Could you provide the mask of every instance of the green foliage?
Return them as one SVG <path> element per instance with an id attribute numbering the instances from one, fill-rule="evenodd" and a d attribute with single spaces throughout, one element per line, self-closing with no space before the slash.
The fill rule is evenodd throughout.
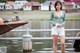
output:
<path id="1" fill-rule="evenodd" d="M 0 2 L 7 2 L 7 0 L 0 0 Z"/>

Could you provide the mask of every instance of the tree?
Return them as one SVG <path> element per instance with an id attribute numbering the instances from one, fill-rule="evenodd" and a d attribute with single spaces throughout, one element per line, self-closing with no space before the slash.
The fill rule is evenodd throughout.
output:
<path id="1" fill-rule="evenodd" d="M 17 1 L 28 1 L 26 0 L 14 0 Z"/>
<path id="2" fill-rule="evenodd" d="M 7 2 L 7 0 L 0 0 L 0 2 Z"/>
<path id="3" fill-rule="evenodd" d="M 14 0 L 6 0 L 9 1 L 16 1 Z"/>

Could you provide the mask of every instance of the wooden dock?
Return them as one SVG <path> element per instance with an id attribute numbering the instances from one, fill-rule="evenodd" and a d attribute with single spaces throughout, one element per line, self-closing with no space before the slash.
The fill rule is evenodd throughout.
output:
<path id="1" fill-rule="evenodd" d="M 34 53 L 55 53 L 52 51 L 37 51 Z M 65 51 L 65 53 L 80 53 L 80 52 L 71 52 Z M 61 50 L 56 51 L 59 53 L 61 53 Z"/>
<path id="2" fill-rule="evenodd" d="M 52 51 L 37 51 L 35 52 L 31 52 L 34 53 L 55 53 Z M 71 52 L 65 51 L 65 53 L 80 53 L 80 52 Z M 61 53 L 61 51 L 59 50 L 56 52 Z"/>

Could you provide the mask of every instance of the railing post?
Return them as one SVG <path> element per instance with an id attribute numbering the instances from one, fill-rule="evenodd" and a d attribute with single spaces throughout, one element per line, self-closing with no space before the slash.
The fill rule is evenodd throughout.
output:
<path id="1" fill-rule="evenodd" d="M 27 30 L 27 34 L 23 35 L 23 52 L 31 52 L 32 50 L 32 43 L 31 38 L 32 40 L 32 35 L 29 34 Z"/>

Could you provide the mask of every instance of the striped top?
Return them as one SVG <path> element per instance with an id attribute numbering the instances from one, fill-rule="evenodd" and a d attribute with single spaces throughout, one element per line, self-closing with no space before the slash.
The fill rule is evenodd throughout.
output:
<path id="1" fill-rule="evenodd" d="M 52 26 L 56 26 L 56 23 L 60 23 L 62 26 L 63 27 L 64 27 L 65 21 L 65 11 L 62 11 L 62 15 L 60 16 L 57 15 L 55 11 L 51 12 L 51 17 L 50 21 L 51 19 L 51 24 Z"/>

